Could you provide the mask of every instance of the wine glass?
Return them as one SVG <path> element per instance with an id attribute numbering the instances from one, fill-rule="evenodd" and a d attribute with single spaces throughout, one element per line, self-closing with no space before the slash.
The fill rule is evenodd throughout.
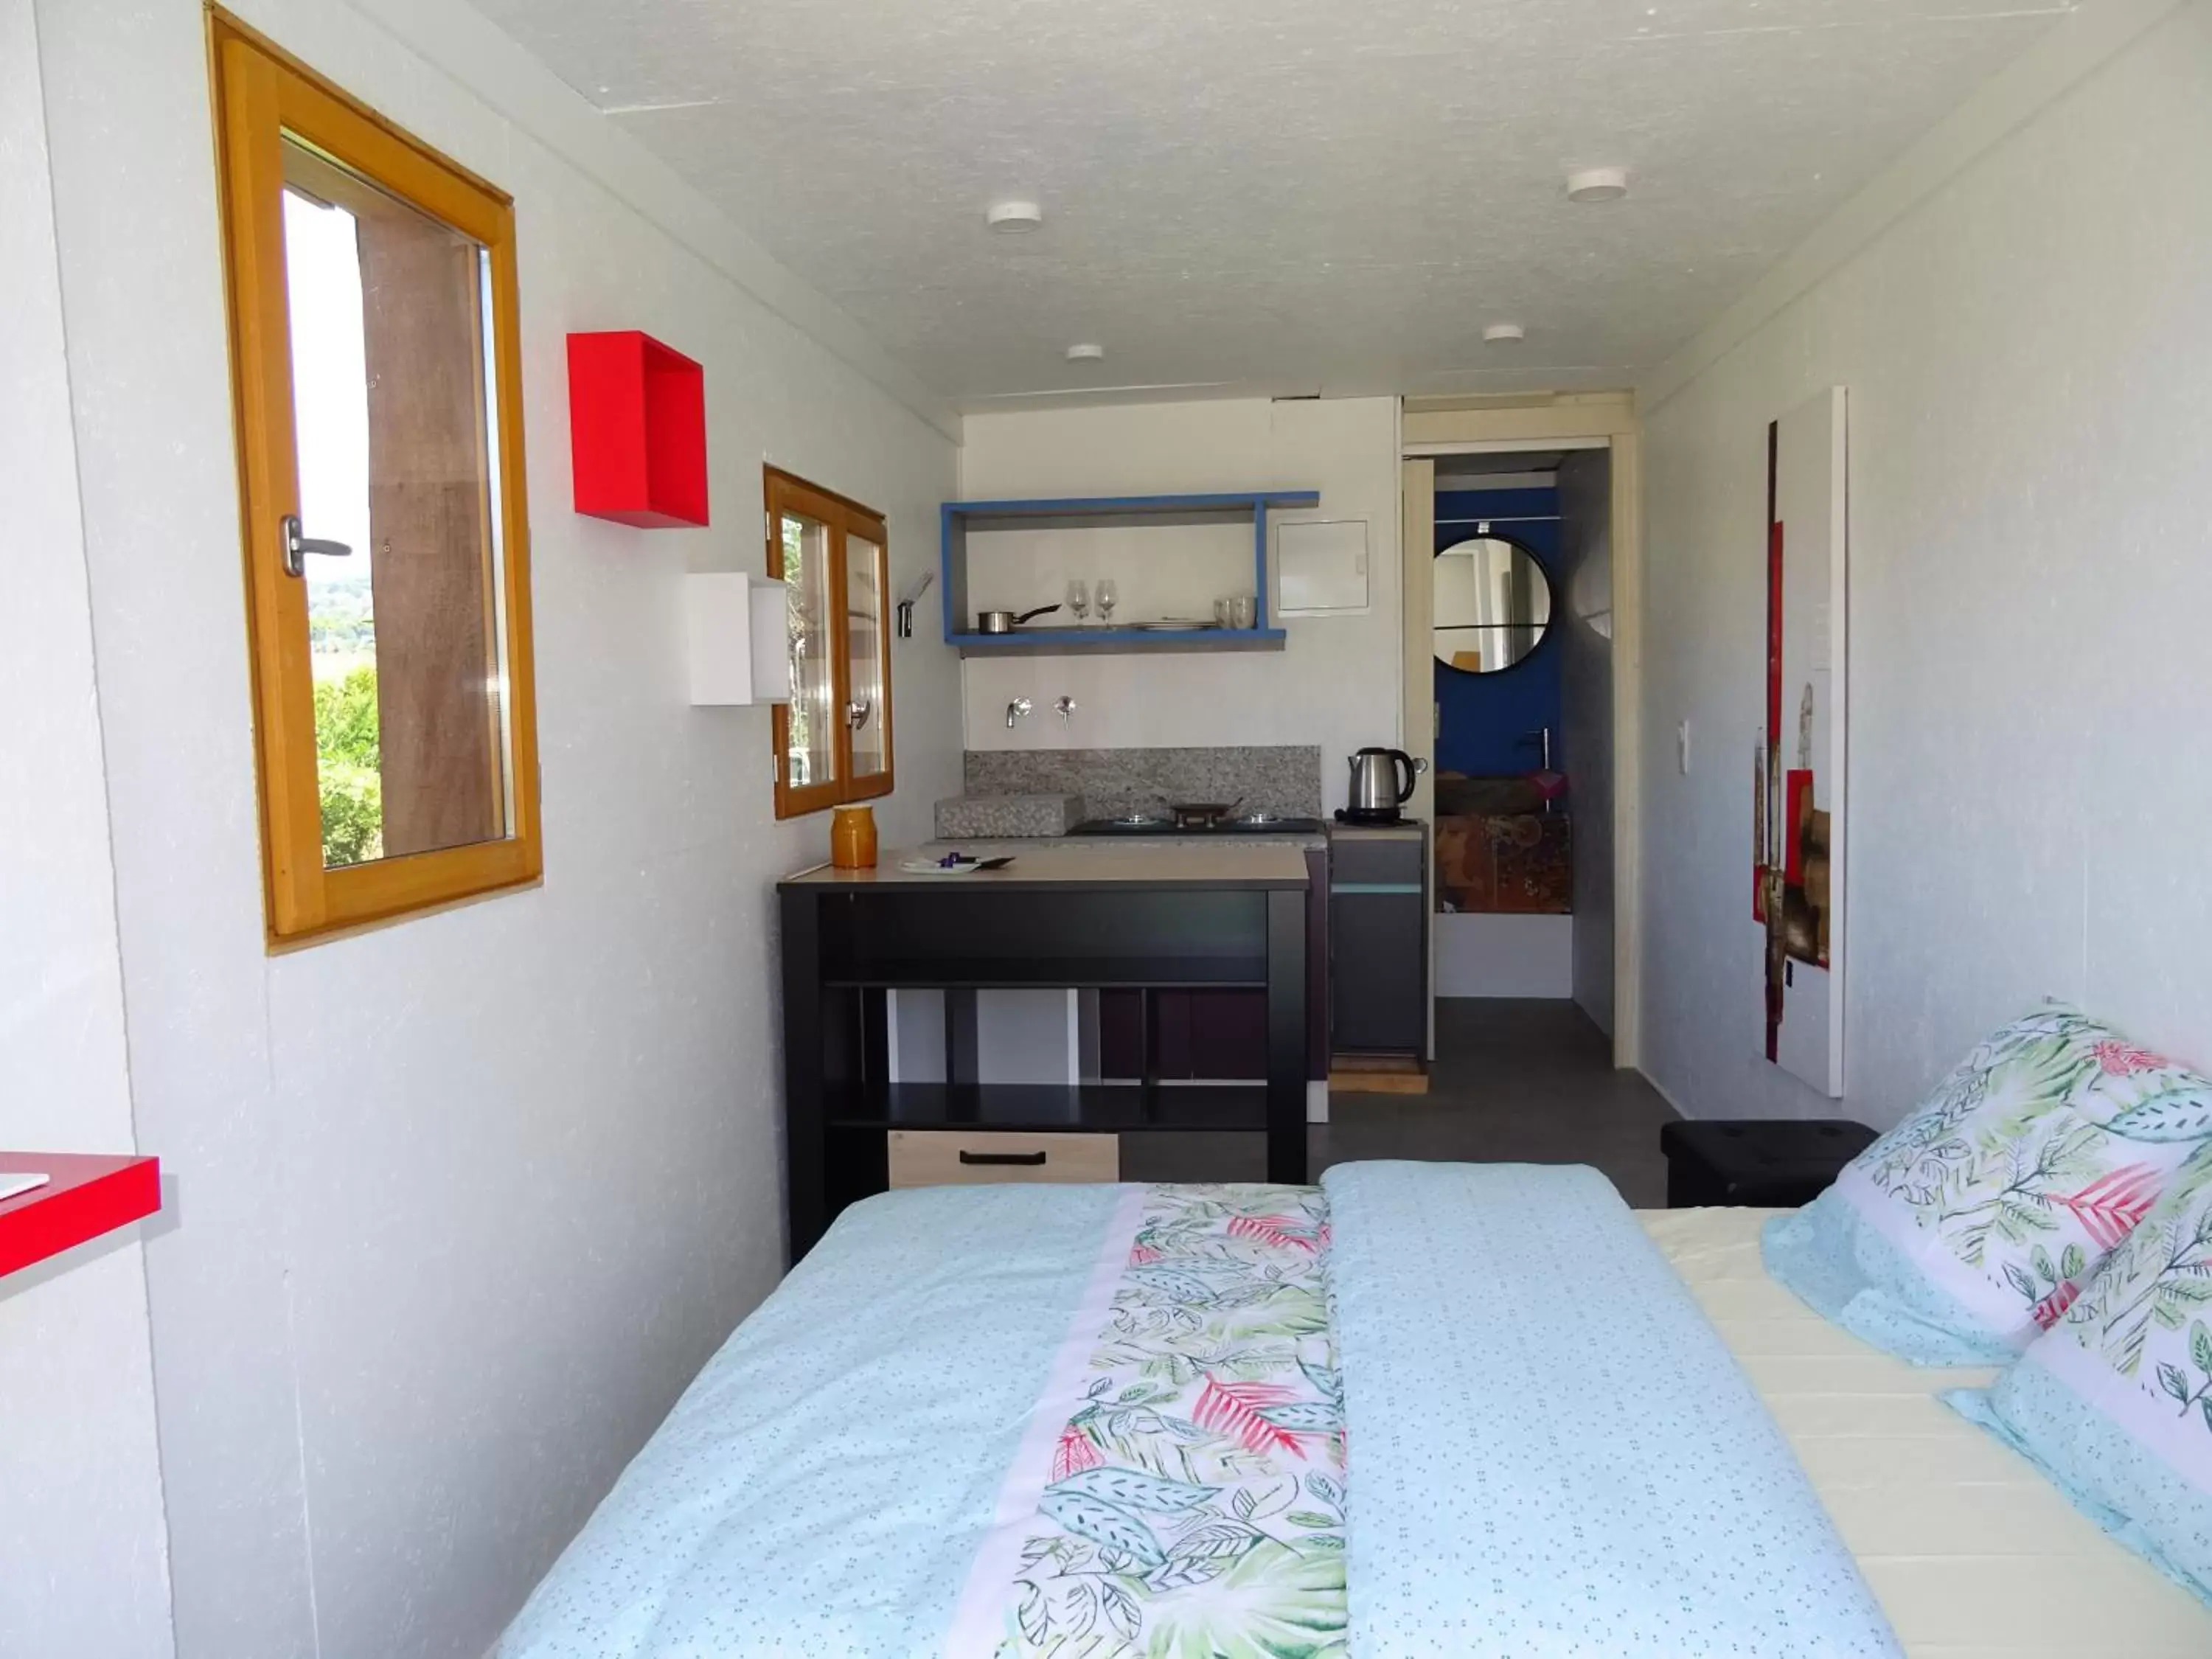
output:
<path id="1" fill-rule="evenodd" d="M 1072 579 L 1067 582 L 1065 595 L 1065 603 L 1076 619 L 1078 625 L 1082 625 L 1087 615 L 1090 605 L 1089 592 L 1083 579 Z"/>
<path id="2" fill-rule="evenodd" d="M 1116 584 L 1112 578 L 1100 578 L 1096 584 L 1097 600 L 1103 624 L 1110 626 L 1112 616 L 1118 599 Z"/>

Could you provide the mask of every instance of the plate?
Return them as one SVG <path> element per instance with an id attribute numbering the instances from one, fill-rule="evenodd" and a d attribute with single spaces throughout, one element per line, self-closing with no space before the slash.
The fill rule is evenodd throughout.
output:
<path id="1" fill-rule="evenodd" d="M 1138 623 L 1131 625 L 1135 629 L 1143 631 L 1212 631 L 1218 626 L 1212 621 L 1190 618 L 1163 618 L 1153 621 Z"/>

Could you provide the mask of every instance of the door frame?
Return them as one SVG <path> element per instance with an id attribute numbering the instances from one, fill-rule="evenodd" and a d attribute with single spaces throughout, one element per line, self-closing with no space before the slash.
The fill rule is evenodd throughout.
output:
<path id="1" fill-rule="evenodd" d="M 1412 805 L 1423 820 L 1433 823 L 1434 699 L 1431 649 L 1435 459 L 1441 455 L 1601 448 L 1610 451 L 1613 753 L 1614 994 L 1613 1063 L 1617 1068 L 1634 1069 L 1640 1060 L 1643 910 L 1641 893 L 1643 583 L 1644 564 L 1639 420 L 1632 392 L 1478 400 L 1454 409 L 1408 404 L 1401 416 L 1403 631 L 1400 746 L 1431 764 L 1421 772 Z"/>

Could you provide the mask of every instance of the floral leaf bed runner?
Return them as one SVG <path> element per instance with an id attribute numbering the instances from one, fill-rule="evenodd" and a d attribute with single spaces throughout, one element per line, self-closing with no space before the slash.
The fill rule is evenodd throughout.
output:
<path id="1" fill-rule="evenodd" d="M 1135 1188 L 1119 1208 L 1095 1282 L 1005 1486 L 993 1530 L 979 1553 L 945 1652 L 1007 1659 L 1316 1659 L 1345 1653 L 1343 1409 L 1325 1286 L 1326 1212 L 1317 1190 L 1262 1185 Z"/>

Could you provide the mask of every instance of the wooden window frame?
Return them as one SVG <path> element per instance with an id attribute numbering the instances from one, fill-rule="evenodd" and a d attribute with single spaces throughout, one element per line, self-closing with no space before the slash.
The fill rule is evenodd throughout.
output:
<path id="1" fill-rule="evenodd" d="M 880 715 L 884 769 L 862 781 L 853 777 L 852 729 L 842 720 L 834 727 L 835 778 L 817 785 L 793 786 L 787 775 L 789 712 L 787 703 L 775 704 L 772 717 L 775 817 L 784 819 L 887 796 L 894 790 L 895 759 L 891 657 L 892 605 L 889 591 L 889 545 L 885 519 L 873 509 L 769 465 L 763 470 L 767 574 L 774 580 L 784 576 L 780 520 L 787 510 L 823 524 L 829 531 L 829 600 L 831 621 L 830 658 L 834 704 L 841 708 L 849 701 L 851 669 L 846 537 L 855 533 L 877 547 L 884 695 Z"/>
<path id="2" fill-rule="evenodd" d="M 226 13 L 210 8 L 209 34 L 227 283 L 251 653 L 267 937 L 271 948 L 538 881 L 542 872 L 515 240 L 512 198 L 388 121 Z M 299 510 L 283 218 L 283 138 L 289 132 L 481 245 L 489 253 L 499 494 L 499 590 L 506 620 L 501 643 L 511 789 L 505 800 L 507 835 L 499 839 L 325 868 L 323 850 L 306 585 L 284 573 L 278 520 Z"/>

